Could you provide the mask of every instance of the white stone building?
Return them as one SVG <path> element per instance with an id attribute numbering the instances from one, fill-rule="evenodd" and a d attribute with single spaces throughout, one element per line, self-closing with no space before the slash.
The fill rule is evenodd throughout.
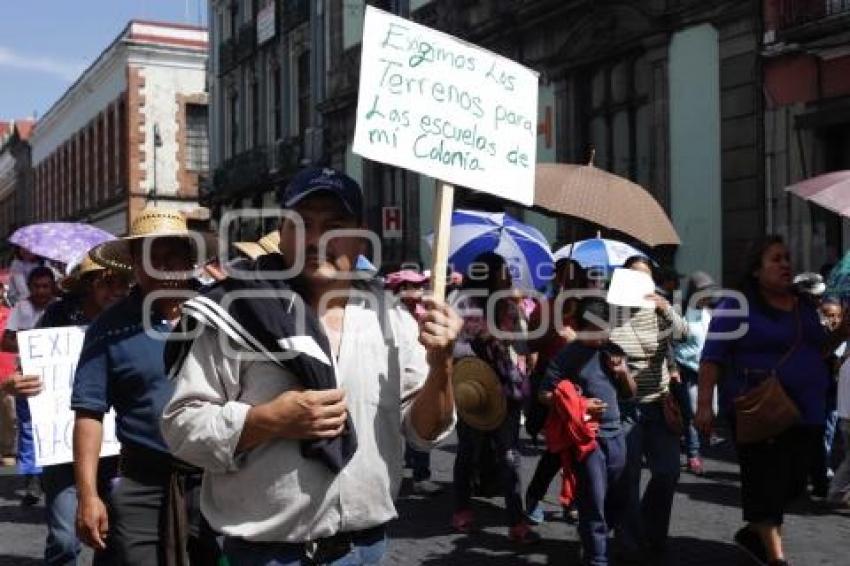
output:
<path id="1" fill-rule="evenodd" d="M 205 70 L 207 59 L 207 30 L 193 26 L 133 20 L 111 43 L 38 122 L 31 138 L 34 181 L 33 221 L 70 220 L 86 221 L 119 235 L 125 233 L 135 214 L 149 203 L 180 209 L 191 218 L 202 218 L 208 213 L 198 205 L 198 185 L 208 173 L 208 118 Z"/>

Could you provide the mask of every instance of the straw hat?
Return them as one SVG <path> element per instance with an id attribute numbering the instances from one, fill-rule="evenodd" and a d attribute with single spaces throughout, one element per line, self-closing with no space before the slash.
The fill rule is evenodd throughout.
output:
<path id="1" fill-rule="evenodd" d="M 66 292 L 72 291 L 76 285 L 80 282 L 82 278 L 85 274 L 97 271 L 103 271 L 107 268 L 98 264 L 92 260 L 88 254 L 86 254 L 77 266 L 75 266 L 71 272 L 59 282 L 59 286 Z"/>
<path id="2" fill-rule="evenodd" d="M 476 357 L 464 357 L 455 362 L 452 374 L 455 402 L 456 407 L 460 417 L 470 427 L 483 431 L 490 431 L 499 427 L 505 419 L 507 408 L 507 402 L 499 378 L 489 364 Z"/>
<path id="3" fill-rule="evenodd" d="M 177 210 L 149 207 L 141 211 L 131 225 L 129 235 L 119 239 L 103 243 L 89 251 L 89 256 L 97 263 L 105 267 L 125 271 L 132 271 L 132 260 L 130 250 L 130 241 L 148 238 L 167 237 L 187 238 L 191 242 L 195 243 L 198 235 L 204 242 L 203 248 L 197 255 L 196 260 L 197 264 L 204 263 L 216 255 L 218 247 L 217 240 L 213 234 L 199 232 L 193 233 L 188 228 L 186 217 Z"/>
<path id="4" fill-rule="evenodd" d="M 238 250 L 249 257 L 254 260 L 263 255 L 271 253 L 279 253 L 280 237 L 279 230 L 275 230 L 266 234 L 255 242 L 236 242 L 232 245 Z"/>

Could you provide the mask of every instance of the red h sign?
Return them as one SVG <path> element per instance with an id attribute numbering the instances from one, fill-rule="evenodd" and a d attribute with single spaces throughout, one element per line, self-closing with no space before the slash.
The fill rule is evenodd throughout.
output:
<path id="1" fill-rule="evenodd" d="M 382 229 L 384 238 L 394 239 L 398 239 L 402 238 L 403 232 L 402 212 L 400 207 L 394 206 L 389 207 L 383 207 L 382 212 Z"/>

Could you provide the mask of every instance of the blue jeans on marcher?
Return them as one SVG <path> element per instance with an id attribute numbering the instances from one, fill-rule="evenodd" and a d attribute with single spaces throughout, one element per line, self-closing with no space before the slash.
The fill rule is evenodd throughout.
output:
<path id="1" fill-rule="evenodd" d="M 48 531 L 44 555 L 46 565 L 76 565 L 81 547 L 76 535 L 75 524 L 77 508 L 77 496 L 72 463 L 43 467 L 41 477 L 42 488 L 44 492 L 46 519 Z M 108 491 L 112 479 L 117 473 L 117 457 L 102 458 L 98 468 L 99 486 L 102 498 L 108 498 Z M 108 564 L 110 557 L 108 551 L 96 554 L 94 564 Z"/>
<path id="2" fill-rule="evenodd" d="M 828 469 L 834 469 L 833 454 L 833 449 L 835 441 L 839 418 L 836 408 L 837 402 L 835 394 L 831 394 L 827 400 L 827 413 L 825 423 L 824 439 L 825 453 L 825 461 Z"/>
<path id="3" fill-rule="evenodd" d="M 680 367 L 682 384 L 672 383 L 670 385 L 671 391 L 675 396 L 680 408 L 682 415 L 687 458 L 696 458 L 700 456 L 700 450 L 701 446 L 699 434 L 693 423 L 696 410 L 697 387 L 698 373 L 686 367 Z"/>
<path id="4" fill-rule="evenodd" d="M 625 434 L 627 454 L 624 476 L 626 499 L 623 517 L 616 533 L 619 545 L 626 552 L 639 552 L 644 545 L 655 551 L 662 551 L 666 546 L 674 495 L 680 472 L 679 449 L 679 438 L 666 424 L 661 400 L 650 403 L 621 403 L 621 416 Z M 640 493 L 641 469 L 644 458 L 652 476 L 641 499 Z"/>
<path id="5" fill-rule="evenodd" d="M 224 553 L 230 566 L 300 566 L 310 564 L 306 559 L 304 545 L 267 543 L 253 544 L 244 540 L 226 537 L 224 541 Z M 328 566 L 376 566 L 380 564 L 386 551 L 386 536 L 354 542 L 351 552 L 343 557 L 328 563 Z"/>
<path id="6" fill-rule="evenodd" d="M 46 565 L 75 565 L 81 548 L 75 529 L 75 522 L 77 507 L 77 492 L 75 484 L 72 463 L 43 467 L 41 479 L 45 497 L 48 532 L 44 556 Z"/>
<path id="7" fill-rule="evenodd" d="M 610 438 L 597 437 L 598 448 L 589 454 L 584 461 L 576 465 L 577 481 L 577 507 L 579 515 L 578 531 L 584 552 L 584 562 L 591 566 L 606 566 L 608 562 L 608 537 L 610 530 L 618 524 L 625 501 L 623 474 L 626 464 L 626 442 L 623 433 Z"/>

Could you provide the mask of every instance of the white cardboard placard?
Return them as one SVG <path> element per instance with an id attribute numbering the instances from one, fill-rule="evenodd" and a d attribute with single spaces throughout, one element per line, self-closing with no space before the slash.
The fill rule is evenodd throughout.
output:
<path id="1" fill-rule="evenodd" d="M 69 326 L 21 331 L 17 334 L 22 373 L 26 375 L 40 375 L 44 389 L 40 394 L 28 399 L 32 422 L 36 461 L 37 466 L 45 466 L 73 462 L 72 441 L 74 414 L 70 407 L 70 402 L 74 376 L 84 340 L 85 327 Z M 115 455 L 121 450 L 115 434 L 115 416 L 113 411 L 103 417 L 103 443 L 101 449 L 101 457 Z"/>
<path id="2" fill-rule="evenodd" d="M 618 306 L 640 308 L 653 308 L 654 304 L 645 298 L 655 293 L 655 286 L 651 277 L 644 272 L 623 268 L 617 268 L 614 272 L 607 296 L 607 303 Z"/>
<path id="3" fill-rule="evenodd" d="M 365 16 L 357 114 L 353 151 L 366 158 L 400 167 L 527 205 L 533 204 L 537 138 L 538 74 L 515 62 L 443 33 L 369 6 Z"/>

